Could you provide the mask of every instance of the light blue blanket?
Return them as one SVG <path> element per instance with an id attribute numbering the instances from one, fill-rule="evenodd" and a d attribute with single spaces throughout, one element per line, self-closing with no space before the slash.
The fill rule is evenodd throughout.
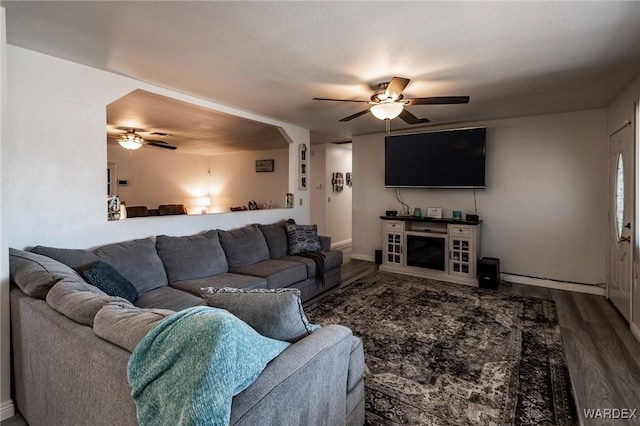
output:
<path id="1" fill-rule="evenodd" d="M 232 398 L 253 383 L 268 363 L 291 344 L 262 336 L 245 323 L 225 310 L 201 306 L 184 310 L 162 320 L 139 342 L 128 363 L 128 378 L 136 405 L 139 425 L 225 425 L 229 423 Z"/>

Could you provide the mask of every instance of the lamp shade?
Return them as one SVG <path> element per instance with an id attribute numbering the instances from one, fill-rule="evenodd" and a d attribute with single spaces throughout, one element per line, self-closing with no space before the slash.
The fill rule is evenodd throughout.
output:
<path id="1" fill-rule="evenodd" d="M 384 120 L 396 118 L 402 111 L 404 107 L 402 103 L 388 102 L 384 102 L 372 106 L 370 109 L 371 113 L 377 118 L 381 120 Z"/>
<path id="2" fill-rule="evenodd" d="M 141 147 L 143 143 L 143 138 L 138 135 L 134 133 L 130 133 L 128 132 L 120 137 L 119 144 L 124 148 L 130 150 L 135 150 Z"/>

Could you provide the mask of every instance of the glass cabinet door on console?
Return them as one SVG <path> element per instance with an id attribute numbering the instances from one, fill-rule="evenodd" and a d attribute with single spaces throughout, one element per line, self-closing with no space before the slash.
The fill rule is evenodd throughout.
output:
<path id="1" fill-rule="evenodd" d="M 474 227 L 461 225 L 450 225 L 449 234 L 449 274 L 470 277 L 476 277 L 476 265 L 477 259 Z"/>
<path id="2" fill-rule="evenodd" d="M 403 254 L 404 222 L 398 221 L 383 221 L 383 264 L 398 266 L 402 266 L 404 262 Z"/>

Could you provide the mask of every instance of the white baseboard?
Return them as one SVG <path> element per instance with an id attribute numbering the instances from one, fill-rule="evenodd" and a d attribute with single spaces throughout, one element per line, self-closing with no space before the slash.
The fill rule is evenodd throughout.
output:
<path id="1" fill-rule="evenodd" d="M 346 248 L 352 245 L 352 239 L 348 239 L 346 240 L 345 240 L 337 242 L 331 244 L 331 249 L 334 250 L 340 250 L 344 248 Z"/>
<path id="2" fill-rule="evenodd" d="M 351 254 L 351 259 L 361 260 L 373 262 L 375 261 L 375 257 L 373 256 L 358 254 Z"/>
<path id="3" fill-rule="evenodd" d="M 12 417 L 15 415 L 15 408 L 14 404 L 12 400 L 8 400 L 1 403 L 0 404 L 0 421 L 3 421 Z"/>
<path id="4" fill-rule="evenodd" d="M 571 291 L 602 296 L 605 296 L 605 289 L 594 285 L 590 285 L 569 283 L 523 276 L 507 274 L 501 274 L 501 278 L 506 281 L 521 284 L 530 285 L 561 290 Z"/>

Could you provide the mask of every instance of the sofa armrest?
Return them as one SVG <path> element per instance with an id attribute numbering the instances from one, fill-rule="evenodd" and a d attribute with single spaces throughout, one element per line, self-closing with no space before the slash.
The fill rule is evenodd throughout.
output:
<path id="1" fill-rule="evenodd" d="M 338 325 L 327 325 L 291 346 L 269 363 L 254 383 L 233 399 L 230 425 L 254 425 L 263 423 L 268 418 L 271 424 L 297 424 L 302 419 L 314 419 L 321 424 L 339 425 L 345 423 L 346 409 L 347 378 L 353 339 L 351 329 Z"/>
<path id="2" fill-rule="evenodd" d="M 325 236 L 320 236 L 317 238 L 319 238 L 321 246 L 321 250 L 323 251 L 327 251 L 331 250 L 331 237 Z"/>

